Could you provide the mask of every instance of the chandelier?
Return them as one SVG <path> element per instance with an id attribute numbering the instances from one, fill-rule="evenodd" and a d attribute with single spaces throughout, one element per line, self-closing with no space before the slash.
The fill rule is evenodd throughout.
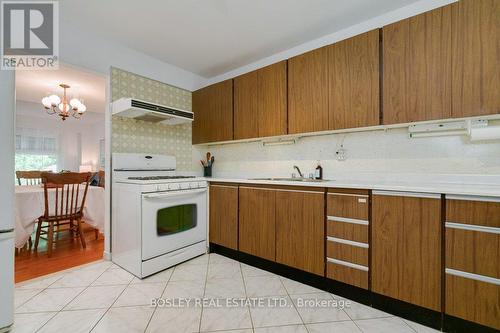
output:
<path id="1" fill-rule="evenodd" d="M 62 99 L 58 96 L 54 94 L 43 98 L 42 103 L 44 107 L 48 114 L 52 115 L 57 114 L 61 117 L 63 121 L 71 115 L 72 116 L 78 119 L 81 117 L 86 110 L 86 106 L 77 98 L 73 98 L 68 102 L 66 91 L 70 86 L 66 84 L 60 84 L 59 86 L 64 89 L 63 95 Z"/>

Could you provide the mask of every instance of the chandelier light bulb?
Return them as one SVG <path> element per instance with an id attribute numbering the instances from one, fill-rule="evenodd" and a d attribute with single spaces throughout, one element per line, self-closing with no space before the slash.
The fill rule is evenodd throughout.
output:
<path id="1" fill-rule="evenodd" d="M 51 108 L 52 104 L 50 98 L 48 97 L 44 97 L 42 100 L 42 103 L 46 109 Z"/>
<path id="2" fill-rule="evenodd" d="M 81 104 L 81 102 L 76 98 L 74 98 L 70 100 L 70 104 L 73 109 L 79 109 L 79 107 Z"/>
<path id="3" fill-rule="evenodd" d="M 70 108 L 68 103 L 64 102 L 59 104 L 59 108 L 61 111 L 66 113 L 67 111 L 68 113 L 69 108 Z"/>
<path id="4" fill-rule="evenodd" d="M 50 102 L 53 107 L 58 106 L 61 102 L 61 101 L 60 97 L 54 94 L 54 95 L 49 96 L 49 98 Z"/>
<path id="5" fill-rule="evenodd" d="M 78 108 L 78 113 L 82 114 L 83 113 L 86 111 L 86 106 L 82 103 L 81 102 Z"/>

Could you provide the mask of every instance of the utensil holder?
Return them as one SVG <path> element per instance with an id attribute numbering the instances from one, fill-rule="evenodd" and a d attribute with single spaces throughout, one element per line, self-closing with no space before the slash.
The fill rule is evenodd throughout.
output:
<path id="1" fill-rule="evenodd" d="M 203 166 L 204 172 L 204 177 L 212 177 L 212 166 L 205 166 L 204 168 Z"/>

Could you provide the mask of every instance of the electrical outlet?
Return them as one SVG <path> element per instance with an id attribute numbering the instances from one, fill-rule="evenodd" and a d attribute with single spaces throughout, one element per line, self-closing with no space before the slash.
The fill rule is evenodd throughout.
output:
<path id="1" fill-rule="evenodd" d="M 345 161 L 346 159 L 346 150 L 342 148 L 336 151 L 336 157 L 338 161 Z"/>

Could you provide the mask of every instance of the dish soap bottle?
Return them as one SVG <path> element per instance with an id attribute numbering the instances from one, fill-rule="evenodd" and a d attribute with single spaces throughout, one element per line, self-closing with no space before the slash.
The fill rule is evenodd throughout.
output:
<path id="1" fill-rule="evenodd" d="M 318 164 L 315 170 L 315 179 L 323 179 L 323 168 L 321 166 L 319 161 L 318 160 Z"/>

